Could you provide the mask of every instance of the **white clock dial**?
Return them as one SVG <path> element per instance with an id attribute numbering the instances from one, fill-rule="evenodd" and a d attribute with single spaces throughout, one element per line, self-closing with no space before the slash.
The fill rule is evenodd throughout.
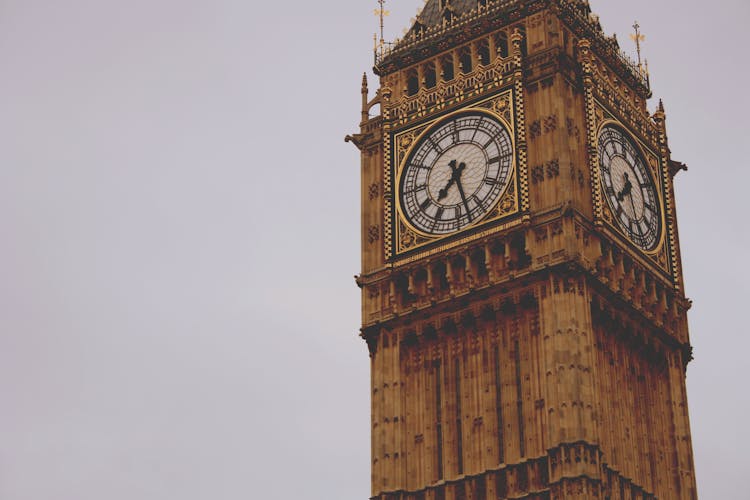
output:
<path id="1" fill-rule="evenodd" d="M 613 125 L 606 125 L 600 132 L 598 142 L 602 188 L 618 227 L 639 247 L 645 250 L 652 250 L 658 243 L 661 227 L 660 205 L 655 186 L 642 155 L 632 139 L 621 129 Z"/>
<path id="2" fill-rule="evenodd" d="M 399 191 L 401 206 L 410 224 L 423 233 L 439 235 L 455 232 L 478 222 L 487 214 L 501 197 L 510 180 L 513 163 L 513 149 L 509 132 L 497 119 L 485 112 L 473 111 L 451 117 L 428 130 L 410 152 L 401 173 Z"/>

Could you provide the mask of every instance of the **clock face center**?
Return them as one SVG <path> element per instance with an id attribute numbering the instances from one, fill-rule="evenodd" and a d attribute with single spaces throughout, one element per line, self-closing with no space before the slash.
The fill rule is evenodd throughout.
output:
<path id="1" fill-rule="evenodd" d="M 446 151 L 438 158 L 429 174 L 427 183 L 429 196 L 437 203 L 446 207 L 458 205 L 462 203 L 458 182 L 450 182 L 454 175 L 454 169 L 461 164 L 465 165 L 456 180 L 460 182 L 465 197 L 471 197 L 480 187 L 485 177 L 487 161 L 484 151 L 477 145 L 472 143 L 454 145 Z M 441 199 L 441 191 L 450 183 L 445 194 Z"/>
<path id="2" fill-rule="evenodd" d="M 629 218 L 633 220 L 639 220 L 643 218 L 644 214 L 644 205 L 643 196 L 638 178 L 634 169 L 624 157 L 620 156 L 615 156 L 612 160 L 611 164 L 612 180 L 613 188 L 617 195 L 623 209 Z"/>

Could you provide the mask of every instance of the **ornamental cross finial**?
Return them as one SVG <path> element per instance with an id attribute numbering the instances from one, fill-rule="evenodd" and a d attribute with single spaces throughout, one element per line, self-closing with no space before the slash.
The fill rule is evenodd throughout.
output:
<path id="1" fill-rule="evenodd" d="M 645 36 L 640 31 L 640 25 L 636 20 L 633 26 L 635 33 L 630 35 L 630 37 L 636 44 L 637 53 L 638 61 L 638 65 L 640 69 L 643 69 L 641 55 L 641 42 L 645 41 Z"/>
<path id="2" fill-rule="evenodd" d="M 378 0 L 379 8 L 374 10 L 374 14 L 379 17 L 380 29 L 380 34 L 379 47 L 382 54 L 385 43 L 384 36 L 384 17 L 389 16 L 391 12 L 385 9 L 385 0 Z"/>

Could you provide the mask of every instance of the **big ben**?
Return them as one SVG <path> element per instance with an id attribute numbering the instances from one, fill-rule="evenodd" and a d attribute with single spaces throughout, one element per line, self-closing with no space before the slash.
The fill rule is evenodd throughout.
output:
<path id="1" fill-rule="evenodd" d="M 362 336 L 370 350 L 372 500 L 540 499 L 697 499 L 685 383 L 686 366 L 692 358 L 687 320 L 672 179 L 685 166 L 670 157 L 663 103 L 649 112 L 650 87 L 646 70 L 623 55 L 615 38 L 605 34 L 586 0 L 428 0 L 404 38 L 377 50 L 374 70 L 381 80 L 372 97 L 363 77 L 360 131 L 348 137 L 361 151 L 362 207 L 362 269 L 356 280 L 362 292 Z"/>

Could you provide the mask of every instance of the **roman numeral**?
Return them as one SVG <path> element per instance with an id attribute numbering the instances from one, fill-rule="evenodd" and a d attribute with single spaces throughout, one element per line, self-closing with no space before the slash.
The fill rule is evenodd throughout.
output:
<path id="1" fill-rule="evenodd" d="M 427 209 L 431 202 L 430 197 L 426 198 L 425 199 L 420 205 L 420 207 L 423 211 Z"/>
<path id="2" fill-rule="evenodd" d="M 427 185 L 419 185 L 421 186 L 412 187 L 414 188 L 404 191 L 405 194 L 409 194 L 421 192 L 427 188 Z"/>
<path id="3" fill-rule="evenodd" d="M 440 154 L 444 153 L 443 152 L 443 150 L 440 145 L 436 143 L 434 139 L 431 136 L 427 139 L 429 139 L 429 141 L 434 147 L 438 152 Z"/>
<path id="4" fill-rule="evenodd" d="M 504 154 L 491 158 L 488 160 L 488 164 L 499 163 L 501 159 L 502 160 L 507 158 L 512 154 L 510 153 L 504 153 Z"/>

